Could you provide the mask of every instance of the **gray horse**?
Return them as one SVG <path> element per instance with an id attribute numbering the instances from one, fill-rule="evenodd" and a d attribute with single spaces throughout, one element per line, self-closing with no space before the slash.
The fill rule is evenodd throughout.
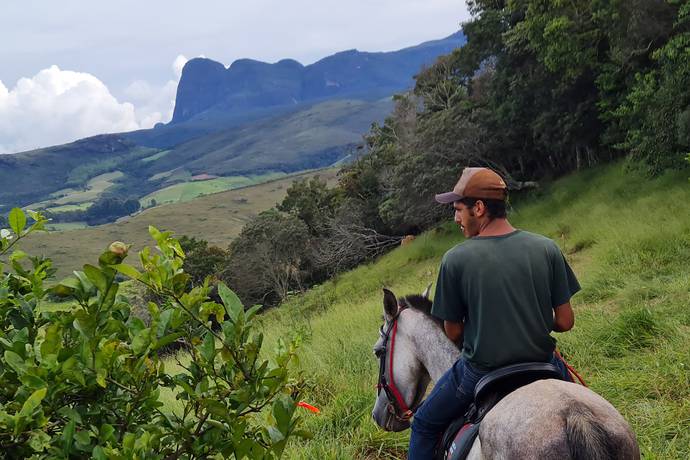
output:
<path id="1" fill-rule="evenodd" d="M 536 381 L 509 394 L 490 410 L 481 423 L 479 434 L 467 459 L 640 459 L 639 448 L 634 434 L 625 420 L 610 403 L 586 387 L 558 380 L 551 379 Z M 386 431 L 401 431 L 410 427 L 409 416 L 422 400 L 430 381 L 437 381 L 460 356 L 460 351 L 444 334 L 441 323 L 430 315 L 429 288 L 423 294 L 404 297 L 398 301 L 392 292 L 384 289 L 384 324 L 374 350 L 377 356 L 382 357 L 381 374 L 390 388 L 379 392 L 372 415 L 378 425 Z"/>

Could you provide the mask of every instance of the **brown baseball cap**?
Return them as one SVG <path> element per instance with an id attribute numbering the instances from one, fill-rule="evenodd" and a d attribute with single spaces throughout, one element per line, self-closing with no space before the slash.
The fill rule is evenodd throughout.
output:
<path id="1" fill-rule="evenodd" d="M 445 204 L 452 203 L 466 197 L 477 198 L 505 200 L 507 193 L 506 191 L 507 187 L 502 177 L 492 170 L 487 168 L 477 167 L 466 167 L 463 171 L 459 180 L 452 191 L 436 195 L 435 200 L 439 203 Z"/>

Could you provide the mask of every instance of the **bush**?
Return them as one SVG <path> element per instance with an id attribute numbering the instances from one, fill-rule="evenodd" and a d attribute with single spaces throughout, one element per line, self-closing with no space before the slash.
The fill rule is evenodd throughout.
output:
<path id="1" fill-rule="evenodd" d="M 304 386 L 301 379 L 289 378 L 288 365 L 294 360 L 296 343 L 281 343 L 272 361 L 261 358 L 262 335 L 254 330 L 256 308 L 245 311 L 237 296 L 223 284 L 218 285 L 222 303 L 208 301 L 208 284 L 187 291 L 189 276 L 183 272 L 184 254 L 178 242 L 168 233 L 149 228 L 159 252 L 146 248 L 139 254 L 144 272 L 123 263 L 129 247 L 122 243 L 113 243 L 94 265 L 84 265 L 84 269 L 49 289 L 45 284 L 53 270 L 50 260 L 32 259 L 29 269 L 25 267 L 27 256 L 19 251 L 10 252 L 17 242 L 33 231 L 40 230 L 46 220 L 38 213 L 29 213 L 35 221 L 29 228 L 23 211 L 15 208 L 9 215 L 10 230 L 2 230 L 0 237 L 0 257 L 9 254 L 10 273 L 0 266 L 0 441 L 5 454 L 20 458 L 206 458 L 216 456 L 242 458 L 279 458 L 290 435 L 304 435 L 296 429 L 300 420 L 294 416 L 295 402 Z M 118 273 L 142 283 L 166 301 L 147 305 L 152 320 L 148 326 L 133 314 L 128 300 L 118 294 Z M 168 374 L 156 350 L 180 338 L 193 345 L 183 372 Z M 180 405 L 173 410 L 159 401 L 163 390 L 175 395 Z M 49 292 L 71 300 L 55 304 L 44 302 Z M 219 333 L 211 329 L 209 318 L 213 316 L 222 324 Z"/>

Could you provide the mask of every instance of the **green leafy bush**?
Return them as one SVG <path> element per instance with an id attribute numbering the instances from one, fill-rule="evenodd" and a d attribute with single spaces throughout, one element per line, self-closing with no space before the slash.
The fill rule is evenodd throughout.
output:
<path id="1" fill-rule="evenodd" d="M 289 377 L 288 367 L 295 357 L 296 342 L 279 344 L 273 360 L 266 360 L 261 353 L 262 335 L 253 329 L 257 307 L 245 311 L 237 296 L 223 284 L 218 286 L 222 304 L 208 300 L 208 283 L 188 291 L 188 275 L 183 272 L 184 253 L 169 233 L 150 228 L 157 251 L 146 248 L 139 254 L 143 272 L 124 263 L 129 247 L 119 242 L 111 244 L 95 265 L 88 265 L 53 287 L 44 284 L 53 271 L 50 260 L 31 258 L 13 248 L 18 240 L 43 227 L 45 220 L 39 213 L 28 212 L 34 223 L 28 228 L 25 212 L 14 208 L 8 218 L 11 229 L 2 230 L 0 237 L 0 261 L 6 257 L 12 272 L 0 265 L 0 444 L 5 455 L 20 458 L 95 458 L 99 459 L 232 457 L 237 458 L 279 458 L 290 435 L 307 435 L 298 430 L 299 418 L 295 416 L 295 402 L 303 388 L 303 380 Z M 151 320 L 148 325 L 132 314 L 128 300 L 118 294 L 120 274 L 144 284 L 163 300 L 148 305 Z M 189 361 L 178 374 L 168 373 L 156 350 L 181 338 L 190 344 Z M 175 395 L 180 404 L 172 410 L 160 401 L 163 390 Z M 218 332 L 211 329 L 209 318 L 213 316 L 222 326 Z M 47 302 L 48 294 L 64 297 L 65 302 Z"/>

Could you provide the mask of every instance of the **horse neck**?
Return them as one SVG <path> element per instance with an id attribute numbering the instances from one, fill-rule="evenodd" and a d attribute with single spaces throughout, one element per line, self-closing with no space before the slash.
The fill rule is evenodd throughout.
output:
<path id="1" fill-rule="evenodd" d="M 434 320 L 422 312 L 412 309 L 403 311 L 405 320 L 400 323 L 405 325 L 406 333 L 412 342 L 414 352 L 417 358 L 427 370 L 431 379 L 435 382 L 451 367 L 460 356 L 460 351 L 455 344 L 448 339 L 443 330 Z"/>

